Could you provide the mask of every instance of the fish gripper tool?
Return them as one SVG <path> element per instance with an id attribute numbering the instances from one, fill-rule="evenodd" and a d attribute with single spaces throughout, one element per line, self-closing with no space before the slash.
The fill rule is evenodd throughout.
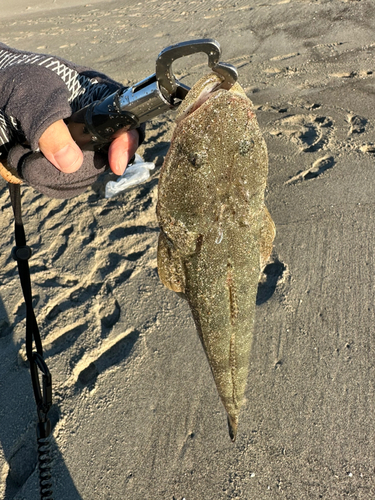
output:
<path id="1" fill-rule="evenodd" d="M 190 88 L 179 81 L 173 73 L 172 65 L 175 60 L 197 53 L 205 53 L 208 57 L 208 66 L 222 78 L 221 88 L 229 90 L 237 80 L 237 71 L 235 67 L 229 64 L 220 62 L 221 50 L 219 43 L 213 39 L 198 39 L 179 43 L 167 47 L 161 51 L 156 60 L 155 73 L 128 88 L 119 90 L 102 100 L 93 102 L 75 113 L 68 119 L 68 126 L 73 137 L 82 149 L 100 150 L 110 143 L 118 131 L 129 130 L 139 127 L 143 123 L 169 110 L 177 108 L 186 96 Z"/>

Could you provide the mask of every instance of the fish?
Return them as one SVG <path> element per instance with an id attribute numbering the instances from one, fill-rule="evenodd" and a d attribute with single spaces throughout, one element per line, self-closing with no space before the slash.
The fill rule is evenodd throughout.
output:
<path id="1" fill-rule="evenodd" d="M 180 106 L 170 146 L 160 172 L 158 187 L 157 216 L 160 228 L 157 257 L 159 277 L 165 286 L 187 299 L 201 341 L 208 360 L 219 395 L 226 411 L 230 438 L 235 442 L 238 426 L 238 420 L 247 382 L 254 325 L 257 290 L 261 271 L 271 254 L 275 235 L 275 225 L 265 205 L 264 197 L 268 172 L 268 160 L 267 147 L 257 121 L 253 104 L 237 81 L 229 91 L 220 87 L 222 82 L 218 74 L 212 73 L 203 77 L 193 86 Z"/>

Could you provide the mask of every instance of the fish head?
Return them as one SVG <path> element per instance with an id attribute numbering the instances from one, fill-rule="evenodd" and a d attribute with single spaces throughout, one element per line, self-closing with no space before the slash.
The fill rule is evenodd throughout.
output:
<path id="1" fill-rule="evenodd" d="M 161 226 L 182 254 L 193 254 L 199 246 L 199 234 L 221 243 L 221 229 L 224 219 L 231 219 L 233 223 L 248 224 L 251 214 L 257 213 L 262 209 L 268 164 L 266 146 L 255 117 L 252 103 L 237 82 L 229 91 L 221 88 L 222 81 L 217 74 L 213 73 L 204 77 L 195 84 L 187 95 L 180 108 L 170 148 L 161 171 L 159 185 L 159 198 L 157 210 Z"/>

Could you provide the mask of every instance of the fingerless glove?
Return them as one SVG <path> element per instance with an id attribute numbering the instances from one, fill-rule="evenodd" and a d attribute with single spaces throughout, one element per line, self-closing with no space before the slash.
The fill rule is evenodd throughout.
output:
<path id="1" fill-rule="evenodd" d="M 0 43 L 0 160 L 7 158 L 9 164 L 16 169 L 25 182 L 50 197 L 69 198 L 80 194 L 96 180 L 99 174 L 108 168 L 108 159 L 106 154 L 84 150 L 84 161 L 82 166 L 77 172 L 68 174 L 58 171 L 38 150 L 38 142 L 43 132 L 55 121 L 68 118 L 73 113 L 94 101 L 101 99 L 124 87 L 103 74 L 86 67 L 80 66 L 54 56 L 17 50 Z M 139 144 L 144 140 L 144 126 L 138 129 L 140 136 Z"/>

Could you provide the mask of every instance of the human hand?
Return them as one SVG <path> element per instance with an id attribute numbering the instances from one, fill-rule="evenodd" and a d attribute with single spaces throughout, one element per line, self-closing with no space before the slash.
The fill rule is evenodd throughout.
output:
<path id="1" fill-rule="evenodd" d="M 60 199 L 71 198 L 80 194 L 97 180 L 100 174 L 110 167 L 114 173 L 121 175 L 138 146 L 144 140 L 144 126 L 128 132 L 120 131 L 110 145 L 108 152 L 86 150 L 74 134 L 77 144 L 73 139 L 65 122 L 72 114 L 96 101 L 100 101 L 122 89 L 122 85 L 103 74 L 50 55 L 31 53 L 10 48 L 0 42 L 0 53 L 4 55 L 0 60 L 0 155 L 6 155 L 8 165 L 17 171 L 24 182 L 47 196 Z"/>
<path id="2" fill-rule="evenodd" d="M 39 140 L 39 148 L 46 158 L 59 170 L 64 173 L 72 173 L 77 171 L 81 166 L 83 162 L 83 155 L 82 151 L 72 138 L 68 128 L 63 120 L 58 120 L 48 127 L 41 136 Z M 115 138 L 111 143 L 108 152 L 108 159 L 111 170 L 117 175 L 123 174 L 129 161 L 137 150 L 139 141 L 139 134 L 136 130 L 124 131 L 120 130 Z"/>

